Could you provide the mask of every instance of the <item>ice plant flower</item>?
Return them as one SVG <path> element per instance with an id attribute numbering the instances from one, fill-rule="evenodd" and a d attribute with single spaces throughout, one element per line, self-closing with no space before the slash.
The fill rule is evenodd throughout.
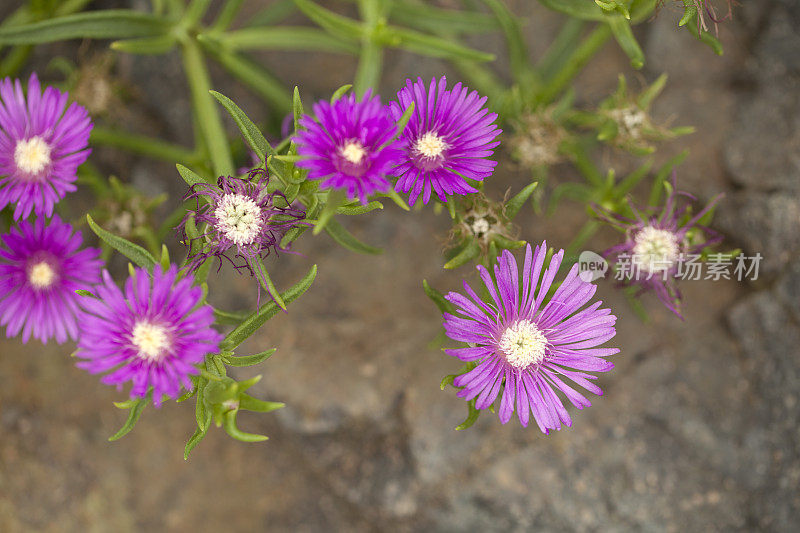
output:
<path id="1" fill-rule="evenodd" d="M 22 332 L 22 342 L 27 342 L 31 336 L 46 344 L 53 337 L 58 344 L 78 337 L 76 315 L 79 311 L 77 289 L 89 289 L 99 281 L 102 262 L 99 258 L 100 250 L 93 248 L 81 249 L 82 235 L 56 216 L 48 222 L 43 218 L 37 218 L 34 222 L 24 221 L 1 237 L 0 256 L 0 323 L 5 326 L 7 337 L 13 337 Z"/>
<path id="2" fill-rule="evenodd" d="M 7 78 L 0 81 L 0 208 L 14 203 L 14 219 L 26 218 L 33 211 L 39 216 L 51 216 L 55 204 L 69 192 L 76 190 L 77 169 L 86 159 L 91 151 L 87 148 L 92 123 L 85 109 L 74 102 L 67 107 L 68 94 L 49 86 L 42 92 L 37 76 L 33 73 L 29 80 L 26 100 L 20 81 Z"/>
<path id="3" fill-rule="evenodd" d="M 680 278 L 689 263 L 698 260 L 703 249 L 722 240 L 722 236 L 698 222 L 709 212 L 723 195 L 718 195 L 693 217 L 688 215 L 689 203 L 678 204 L 681 197 L 694 201 L 692 194 L 674 189 L 675 178 L 673 173 L 673 185 L 660 212 L 652 208 L 642 210 L 630 204 L 634 219 L 597 207 L 597 214 L 600 219 L 625 233 L 625 240 L 603 252 L 603 256 L 611 262 L 615 268 L 621 286 L 639 287 L 639 294 L 651 290 L 668 309 L 680 317 L 681 294 L 676 284 L 676 279 Z"/>
<path id="4" fill-rule="evenodd" d="M 83 359 L 77 365 L 93 374 L 107 373 L 100 381 L 121 387 L 129 380 L 132 384 L 130 398 L 144 398 L 152 388 L 154 406 L 160 406 L 164 396 L 177 399 L 182 386 L 189 389 L 193 386 L 189 377 L 200 372 L 195 366 L 204 361 L 205 354 L 217 352 L 222 336 L 211 327 L 214 321 L 213 310 L 209 305 L 199 305 L 203 296 L 203 288 L 193 285 L 193 278 L 188 276 L 178 280 L 175 265 L 164 271 L 157 265 L 151 274 L 145 269 L 139 267 L 127 281 L 123 292 L 113 281 L 107 271 L 103 271 L 103 281 L 93 289 L 98 298 L 84 297 L 82 303 L 84 309 L 76 357 Z"/>
<path id="5" fill-rule="evenodd" d="M 257 259 L 274 251 L 287 251 L 280 247 L 280 241 L 289 229 L 303 223 L 305 212 L 302 208 L 288 205 L 285 196 L 280 191 L 270 192 L 266 189 L 270 178 L 264 168 L 255 168 L 249 171 L 246 178 L 220 177 L 216 185 L 201 183 L 191 187 L 184 200 L 196 200 L 196 208 L 188 212 L 181 225 L 184 231 L 184 242 L 193 244 L 187 263 L 189 270 L 195 270 L 209 257 L 226 258 L 239 270 L 246 269 L 253 275 Z M 200 231 L 205 226 L 205 232 L 193 240 L 186 233 L 186 223 L 191 216 L 195 225 Z"/>
<path id="6" fill-rule="evenodd" d="M 580 279 L 578 264 L 574 265 L 551 297 L 547 297 L 563 259 L 564 251 L 558 251 L 546 265 L 547 247 L 544 242 L 534 250 L 527 244 L 521 275 L 515 257 L 505 249 L 494 268 L 494 279 L 482 265 L 477 267 L 490 299 L 483 301 L 465 280 L 463 287 L 466 295 L 450 291 L 446 298 L 457 311 L 444 314 L 444 327 L 448 338 L 466 343 L 468 347 L 445 350 L 448 354 L 470 364 L 471 369 L 455 378 L 453 384 L 461 389 L 458 396 L 475 403 L 476 409 L 487 409 L 500 397 L 498 412 L 501 423 L 507 423 L 515 410 L 521 424 L 527 427 L 531 414 L 543 433 L 573 424 L 556 391 L 560 391 L 578 409 L 591 405 L 588 399 L 564 380 L 569 380 L 590 392 L 601 395 L 601 389 L 590 381 L 597 377 L 589 372 L 605 372 L 613 369 L 613 364 L 605 359 L 620 350 L 599 346 L 615 336 L 615 316 L 598 301 L 584 307 L 593 297 L 597 286 Z"/>
<path id="7" fill-rule="evenodd" d="M 322 180 L 320 187 L 346 190 L 349 199 L 358 198 L 366 205 L 368 196 L 376 192 L 387 192 L 392 185 L 387 175 L 391 173 L 394 163 L 401 154 L 399 143 L 395 138 L 397 127 L 388 110 L 381 102 L 380 97 L 368 91 L 360 101 L 352 94 L 340 98 L 332 103 L 321 101 L 312 106 L 316 120 L 307 114 L 301 118 L 300 124 L 304 129 L 296 134 L 297 151 L 302 158 L 296 165 L 309 170 L 309 179 Z"/>
<path id="8" fill-rule="evenodd" d="M 433 190 L 441 201 L 446 202 L 448 196 L 469 194 L 478 191 L 464 178 L 479 181 L 491 176 L 497 163 L 488 159 L 499 144 L 497 137 L 501 131 L 494 122 L 498 117 L 483 106 L 488 100 L 458 83 L 448 91 L 445 76 L 433 81 L 427 87 L 420 77 L 414 84 L 411 80 L 406 80 L 406 86 L 397 93 L 398 101 L 389 104 L 395 120 L 399 120 L 413 102 L 415 109 L 401 137 L 405 153 L 395 169 L 398 180 L 395 187 L 397 191 L 410 192 L 409 204 L 413 205 L 422 194 L 423 204 L 427 204 Z"/>

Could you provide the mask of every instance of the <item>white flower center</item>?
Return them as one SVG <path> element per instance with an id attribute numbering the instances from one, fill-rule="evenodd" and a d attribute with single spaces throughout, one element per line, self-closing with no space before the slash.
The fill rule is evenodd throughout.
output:
<path id="1" fill-rule="evenodd" d="M 481 217 L 476 219 L 471 225 L 470 228 L 475 235 L 483 235 L 487 233 L 490 229 L 490 224 L 485 218 Z"/>
<path id="2" fill-rule="evenodd" d="M 646 118 L 645 112 L 635 107 L 629 107 L 627 108 L 619 109 L 612 111 L 612 116 L 631 136 L 635 138 L 639 137 L 641 132 L 640 129 L 644 125 Z"/>
<path id="3" fill-rule="evenodd" d="M 248 245 L 253 243 L 260 233 L 263 225 L 263 214 L 261 209 L 253 199 L 241 194 L 232 193 L 224 196 L 215 209 L 215 216 L 218 222 L 217 229 L 228 239 L 238 245 Z"/>
<path id="4" fill-rule="evenodd" d="M 42 261 L 31 266 L 28 270 L 28 280 L 33 287 L 40 290 L 45 289 L 51 286 L 55 280 L 56 274 L 53 268 L 46 261 Z"/>
<path id="5" fill-rule="evenodd" d="M 498 346 L 509 364 L 519 369 L 523 369 L 532 364 L 537 364 L 543 361 L 546 353 L 547 339 L 534 323 L 525 318 L 515 323 L 504 331 Z"/>
<path id="6" fill-rule="evenodd" d="M 667 230 L 646 226 L 634 236 L 633 263 L 639 268 L 649 273 L 662 272 L 670 269 L 679 256 L 679 243 L 675 234 Z"/>
<path id="7" fill-rule="evenodd" d="M 132 333 L 131 340 L 134 345 L 138 350 L 138 357 L 147 361 L 159 361 L 164 355 L 170 344 L 170 339 L 167 330 L 162 326 L 145 321 L 140 321 L 135 326 Z"/>
<path id="8" fill-rule="evenodd" d="M 428 158 L 438 158 L 448 146 L 440 136 L 432 132 L 427 132 L 418 139 L 415 146 L 416 152 Z"/>
<path id="9" fill-rule="evenodd" d="M 16 146 L 14 154 L 16 166 L 21 170 L 30 174 L 37 174 L 43 170 L 51 161 L 51 147 L 40 137 L 36 136 L 29 139 L 19 141 Z"/>
<path id="10" fill-rule="evenodd" d="M 339 150 L 342 157 L 351 163 L 356 164 L 360 164 L 363 159 L 366 155 L 366 149 L 357 141 L 349 141 Z"/>

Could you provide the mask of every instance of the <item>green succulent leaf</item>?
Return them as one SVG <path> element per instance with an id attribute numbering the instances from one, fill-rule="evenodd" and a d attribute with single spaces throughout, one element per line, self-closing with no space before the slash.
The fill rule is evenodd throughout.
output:
<path id="1" fill-rule="evenodd" d="M 441 313 L 455 313 L 456 309 L 454 305 L 445 299 L 444 295 L 442 293 L 430 286 L 427 280 L 423 280 L 423 288 L 427 296 L 432 300 Z"/>
<path id="2" fill-rule="evenodd" d="M 153 37 L 164 34 L 170 25 L 162 19 L 149 14 L 131 10 L 101 10 L 74 14 L 33 23 L 0 27 L 0 44 L 36 44 L 74 39 L 115 39 Z"/>
<path id="3" fill-rule="evenodd" d="M 480 410 L 475 407 L 475 401 L 474 399 L 468 402 L 468 415 L 464 422 L 455 428 L 458 432 L 462 430 L 467 429 L 473 425 L 477 420 L 480 414 Z"/>
<path id="4" fill-rule="evenodd" d="M 363 30 L 361 24 L 346 17 L 342 16 L 322 7 L 310 0 L 294 0 L 298 8 L 313 21 L 331 34 L 347 41 L 358 41 L 362 38 Z"/>
<path id="5" fill-rule="evenodd" d="M 221 45 L 233 49 L 291 50 L 299 50 L 333 52 L 355 54 L 359 51 L 356 45 L 348 41 L 343 41 L 315 28 L 303 27 L 280 26 L 276 27 L 262 27 L 246 28 L 222 34 L 216 34 L 212 37 Z"/>
<path id="6" fill-rule="evenodd" d="M 459 267 L 478 257 L 480 253 L 480 246 L 477 241 L 473 239 L 454 257 L 447 262 L 443 267 L 447 269 L 454 269 Z"/>
<path id="7" fill-rule="evenodd" d="M 129 433 L 133 428 L 139 419 L 145 406 L 149 403 L 149 398 L 139 398 L 141 399 L 132 400 L 115 404 L 118 408 L 125 409 L 129 409 L 128 418 L 124 424 L 113 436 L 109 437 L 108 441 L 114 441 L 118 440 Z"/>
<path id="8" fill-rule="evenodd" d="M 103 241 L 119 252 L 135 264 L 143 268 L 151 269 L 155 266 L 156 262 L 155 258 L 146 250 L 140 246 L 114 234 L 105 230 L 95 223 L 91 216 L 87 213 L 87 222 L 94 233 Z"/>
<path id="9" fill-rule="evenodd" d="M 382 249 L 368 245 L 360 241 L 347 230 L 335 219 L 331 219 L 325 226 L 325 230 L 337 243 L 350 250 L 359 253 L 375 255 L 384 253 Z"/>
<path id="10" fill-rule="evenodd" d="M 244 442 L 260 442 L 268 440 L 268 437 L 264 435 L 255 434 L 244 432 L 238 429 L 236 422 L 237 410 L 232 410 L 224 413 L 223 426 L 226 432 L 234 439 Z"/>
<path id="11" fill-rule="evenodd" d="M 266 155 L 276 155 L 273 149 L 268 143 L 262 133 L 237 104 L 221 93 L 212 90 L 211 93 L 224 108 L 226 109 L 233 119 L 247 143 L 260 159 L 263 161 Z"/>
<path id="12" fill-rule="evenodd" d="M 226 337 L 222 342 L 220 346 L 221 350 L 231 350 L 240 344 L 249 337 L 268 320 L 278 313 L 280 309 L 274 301 L 270 301 L 262 306 L 245 320 L 230 333 Z M 306 292 L 313 282 L 316 276 L 317 270 L 317 266 L 313 265 L 305 277 L 292 287 L 280 295 L 286 304 L 290 303 Z"/>
<path id="13" fill-rule="evenodd" d="M 504 214 L 510 219 L 514 219 L 520 211 L 522 207 L 531 196 L 537 187 L 538 185 L 538 181 L 534 181 L 526 186 L 518 193 L 505 203 Z"/>
<path id="14" fill-rule="evenodd" d="M 274 348 L 269 350 L 248 356 L 229 356 L 225 357 L 225 363 L 234 367 L 244 367 L 259 364 L 273 355 L 278 349 Z"/>

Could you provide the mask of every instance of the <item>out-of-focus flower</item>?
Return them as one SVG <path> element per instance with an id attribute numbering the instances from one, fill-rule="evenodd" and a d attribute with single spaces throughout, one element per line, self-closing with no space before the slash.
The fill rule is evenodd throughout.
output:
<path id="1" fill-rule="evenodd" d="M 433 190 L 441 201 L 446 202 L 448 196 L 469 194 L 477 191 L 465 179 L 480 181 L 491 176 L 497 163 L 488 159 L 500 143 L 496 138 L 502 132 L 494 122 L 498 115 L 485 109 L 486 98 L 458 83 L 448 91 L 445 76 L 433 81 L 427 87 L 420 77 L 414 84 L 411 80 L 406 80 L 406 87 L 399 91 L 397 96 L 398 102 L 391 102 L 390 107 L 395 120 L 399 120 L 412 103 L 415 107 L 408 123 L 401 135 L 405 155 L 401 158 L 395 171 L 399 178 L 395 187 L 397 191 L 410 192 L 409 202 L 412 206 L 422 194 L 423 204 L 427 204 Z"/>
<path id="2" fill-rule="evenodd" d="M 596 112 L 581 114 L 577 121 L 598 130 L 598 139 L 638 155 L 651 154 L 655 149 L 654 142 L 672 139 L 679 136 L 691 133 L 695 130 L 690 127 L 669 128 L 653 123 L 649 113 L 652 102 L 664 88 L 667 79 L 666 75 L 660 76 L 657 80 L 638 95 L 629 94 L 624 76 L 620 75 L 617 91 L 601 103 Z"/>
<path id="3" fill-rule="evenodd" d="M 675 280 L 681 276 L 683 265 L 694 256 L 698 257 L 705 248 L 721 241 L 722 236 L 699 222 L 714 206 L 723 195 L 716 196 L 703 209 L 693 216 L 689 214 L 690 202 L 680 202 L 681 198 L 695 201 L 694 197 L 686 192 L 676 190 L 674 186 L 675 179 L 673 173 L 673 184 L 662 208 L 658 211 L 652 208 L 639 209 L 629 204 L 634 218 L 630 218 L 598 207 L 597 212 L 600 218 L 625 234 L 625 241 L 606 250 L 603 255 L 614 263 L 621 286 L 640 287 L 640 292 L 653 291 L 666 307 L 680 317 L 681 294 Z"/>
<path id="4" fill-rule="evenodd" d="M 177 399 L 182 386 L 189 389 L 193 386 L 189 376 L 200 373 L 196 366 L 203 361 L 206 354 L 216 352 L 222 336 L 211 327 L 214 321 L 212 308 L 207 305 L 199 305 L 203 297 L 203 288 L 193 285 L 192 277 L 177 278 L 177 267 L 171 266 L 166 272 L 156 265 L 152 275 L 145 269 L 136 269 L 126 283 L 124 293 L 114 283 L 107 271 L 103 271 L 103 282 L 95 287 L 97 298 L 86 297 L 82 302 L 85 312 L 81 321 L 77 357 L 84 360 L 77 365 L 93 374 L 105 373 L 101 381 L 121 388 L 127 381 L 132 383 L 130 398 L 144 398 L 152 388 L 154 406 L 160 406 L 164 396 Z"/>
<path id="5" fill-rule="evenodd" d="M 101 250 L 93 248 L 80 249 L 82 244 L 82 235 L 56 216 L 48 222 L 43 218 L 38 218 L 32 223 L 24 221 L 3 236 L 0 251 L 0 323 L 5 326 L 8 338 L 21 333 L 23 342 L 27 342 L 31 336 L 45 343 L 54 338 L 59 344 L 78 337 L 76 315 L 79 311 L 77 289 L 89 289 L 99 281 L 102 263 L 98 258 Z"/>
<path id="6" fill-rule="evenodd" d="M 563 250 L 553 255 L 549 262 L 546 242 L 534 250 L 528 244 L 521 274 L 514 256 L 506 249 L 498 259 L 493 278 L 483 266 L 477 267 L 490 299 L 485 301 L 464 281 L 465 295 L 451 291 L 445 298 L 456 307 L 455 313 L 444 313 L 444 329 L 451 339 L 466 343 L 468 347 L 445 350 L 448 354 L 468 363 L 473 368 L 454 378 L 453 385 L 462 388 L 457 395 L 469 401 L 475 399 L 475 409 L 487 409 L 500 397 L 498 412 L 502 424 L 508 422 L 515 411 L 522 426 L 527 426 L 531 414 L 544 434 L 573 423 L 556 391 L 560 391 L 578 409 L 591 405 L 588 399 L 565 382 L 564 378 L 595 394 L 602 394 L 602 390 L 590 381 L 597 377 L 589 372 L 607 372 L 614 366 L 604 358 L 618 353 L 619 349 L 598 347 L 615 335 L 615 316 L 599 302 L 584 307 L 593 297 L 597 286 L 580 279 L 578 265 L 573 266 L 563 281 L 548 298 L 555 277 L 563 259 Z"/>
<path id="7" fill-rule="evenodd" d="M 55 204 L 69 192 L 76 190 L 77 168 L 89 156 L 88 141 L 92 127 L 92 123 L 85 109 L 74 102 L 67 107 L 68 94 L 49 86 L 42 92 L 37 76 L 32 74 L 28 83 L 27 100 L 20 81 L 7 78 L 0 82 L 0 209 L 9 204 L 15 204 L 14 219 L 26 218 L 33 211 L 39 216 L 51 216 Z"/>
<path id="8" fill-rule="evenodd" d="M 566 139 L 568 135 L 565 129 L 551 115 L 550 110 L 525 114 L 515 125 L 514 133 L 509 143 L 512 149 L 512 156 L 519 161 L 522 166 L 530 168 L 552 166 L 562 161 L 565 157 L 560 152 L 561 143 Z"/>
<path id="9" fill-rule="evenodd" d="M 309 179 L 323 180 L 319 187 L 346 190 L 349 198 L 359 198 L 364 205 L 368 202 L 367 197 L 376 192 L 386 192 L 392 187 L 388 177 L 397 159 L 401 156 L 400 143 L 395 138 L 397 127 L 388 110 L 381 102 L 380 97 L 368 91 L 360 101 L 352 94 L 339 98 L 334 102 L 320 101 L 313 106 L 314 117 L 307 115 L 301 118 L 300 124 L 304 129 L 296 134 L 297 151 L 302 158 L 296 165 L 309 170 Z"/>
<path id="10" fill-rule="evenodd" d="M 188 270 L 195 270 L 209 257 L 225 258 L 229 260 L 237 270 L 247 269 L 252 275 L 256 268 L 256 260 L 272 252 L 285 251 L 279 243 L 289 229 L 303 223 L 305 212 L 302 208 L 290 206 L 280 191 L 268 192 L 269 176 L 264 168 L 255 168 L 249 172 L 247 178 L 243 179 L 228 176 L 219 178 L 217 186 L 203 183 L 192 186 L 184 199 L 197 201 L 196 208 L 188 212 L 180 226 L 184 229 L 184 242 L 191 245 L 192 251 L 187 262 Z M 206 230 L 194 239 L 186 233 L 186 224 L 190 217 L 199 231 Z M 237 258 L 244 259 L 238 263 Z"/>

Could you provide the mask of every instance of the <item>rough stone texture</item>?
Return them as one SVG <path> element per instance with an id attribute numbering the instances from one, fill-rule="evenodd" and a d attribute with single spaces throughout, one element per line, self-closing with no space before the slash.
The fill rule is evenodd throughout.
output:
<path id="1" fill-rule="evenodd" d="M 798 166 L 798 38 L 791 22 L 800 20 L 796 1 L 743 3 L 741 18 L 720 27 L 727 54 L 721 59 L 674 27 L 676 12 L 666 6 L 656 19 L 636 30 L 649 61 L 642 75 L 649 82 L 665 70 L 671 79 L 653 110 L 657 118 L 697 126 L 697 133 L 669 144 L 657 154 L 657 163 L 688 146 L 693 152 L 680 173 L 681 186 L 706 199 L 723 190 L 728 194 L 716 218 L 730 245 L 764 254 L 764 278 L 751 286 L 730 281 L 685 283 L 685 322 L 679 321 L 650 298 L 644 300 L 652 321 L 643 325 L 611 286 L 601 286 L 600 295 L 619 314 L 616 369 L 599 380 L 606 394 L 583 412 L 573 410 L 574 428 L 547 437 L 486 413 L 468 432 L 453 431 L 467 413 L 464 402 L 438 387 L 441 377 L 460 367 L 433 343 L 441 319 L 420 288 L 423 277 L 442 290 L 457 288 L 466 271 L 443 272 L 440 257 L 448 222 L 426 210 L 407 214 L 392 206 L 347 224 L 362 239 L 387 249 L 382 257 L 357 256 L 323 238 L 301 240 L 296 254 L 269 265 L 279 286 L 289 286 L 316 262 L 320 272 L 312 290 L 240 348 L 243 354 L 278 346 L 278 352 L 260 368 L 236 370 L 238 378 L 263 373 L 256 395 L 287 402 L 287 408 L 268 415 L 242 415 L 240 427 L 270 435 L 268 443 L 242 445 L 215 428 L 184 463 L 181 450 L 195 423 L 191 404 L 170 404 L 146 411 L 134 432 L 115 444 L 106 443 L 125 417 L 110 404 L 123 396 L 74 367 L 67 348 L 0 340 L 0 531 L 597 531 L 793 531 L 800 516 L 797 488 L 800 477 L 800 359 L 800 302 Z M 191 143 L 178 58 L 122 58 L 117 69 L 126 82 L 140 86 L 130 105 L 138 111 L 133 125 L 176 142 Z M 306 95 L 321 96 L 351 79 L 355 64 L 346 56 L 257 54 L 288 85 L 301 84 Z M 99 149 L 92 157 L 101 167 L 154 192 L 181 193 L 173 167 Z M 598 101 L 614 89 L 618 70 L 639 81 L 613 43 L 579 79 L 580 105 Z M 524 212 L 521 237 L 564 247 L 582 220 L 582 212 L 565 207 L 551 220 Z M 532 2 L 517 0 L 508 3 L 529 21 L 526 36 L 536 57 L 544 51 L 559 19 Z M 213 303 L 229 309 L 256 305 L 251 281 L 224 271 L 211 282 Z M 394 53 L 388 55 L 384 85 L 394 87 L 408 74 L 430 76 L 448 69 L 447 64 Z M 270 111 L 212 68 L 216 83 L 259 118 Z M 494 195 L 519 184 L 525 175 L 504 161 L 494 179 Z M 61 48 L 44 46 L 36 55 L 42 65 Z M 495 38 L 476 43 L 487 50 L 503 50 Z M 601 249 L 610 235 L 600 234 L 596 245 Z"/>

